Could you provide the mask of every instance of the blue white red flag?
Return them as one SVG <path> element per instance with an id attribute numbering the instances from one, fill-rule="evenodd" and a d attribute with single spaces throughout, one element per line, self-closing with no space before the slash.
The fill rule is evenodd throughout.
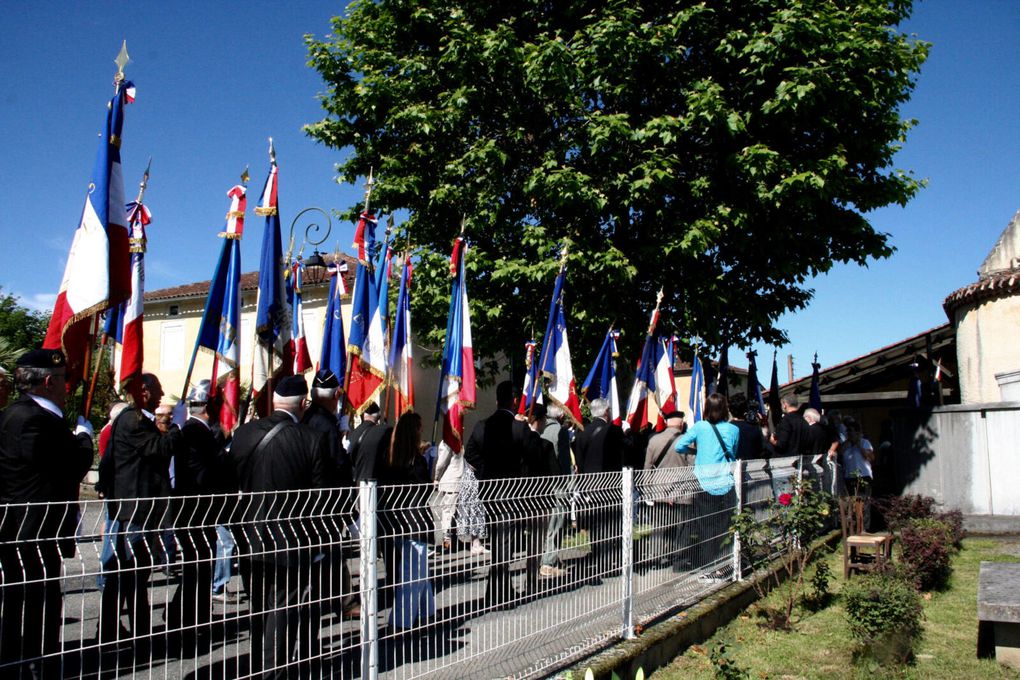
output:
<path id="1" fill-rule="evenodd" d="M 397 416 L 414 409 L 413 363 L 413 350 L 411 326 L 410 297 L 410 289 L 413 269 L 410 257 L 406 253 L 403 258 L 403 264 L 398 293 L 389 364 L 391 368 L 390 381 L 393 387 L 395 396 L 395 412 Z"/>
<path id="2" fill-rule="evenodd" d="M 342 298 L 346 293 L 346 287 L 344 281 L 344 274 L 347 270 L 347 265 L 336 256 L 327 268 L 330 279 L 320 356 L 318 368 L 331 370 L 336 377 L 345 376 L 346 364 L 346 356 L 345 335 L 342 317 Z"/>
<path id="3" fill-rule="evenodd" d="M 387 233 L 387 238 L 385 239 L 380 252 L 379 262 L 376 268 L 376 287 L 378 291 L 379 308 L 381 321 L 384 332 L 389 326 L 389 286 L 391 275 L 391 268 L 392 254 Z"/>
<path id="4" fill-rule="evenodd" d="M 724 345 L 721 350 L 719 359 L 718 370 L 712 383 L 709 393 L 717 393 L 728 397 L 729 380 L 728 373 L 729 373 L 728 356 L 729 349 L 728 345 Z"/>
<path id="5" fill-rule="evenodd" d="M 66 357 L 66 380 L 68 393 L 73 391 L 84 375 L 86 355 L 96 332 L 93 326 L 94 315 L 130 298 L 132 289 L 132 268 L 129 250 L 129 231 L 125 203 L 120 154 L 124 105 L 134 100 L 134 85 L 124 81 L 108 106 L 105 129 L 86 194 L 84 208 L 70 248 L 61 285 L 53 309 L 43 347 L 49 349 L 62 349 Z"/>
<path id="6" fill-rule="evenodd" d="M 781 406 L 779 384 L 778 373 L 777 352 L 774 351 L 773 362 L 768 399 L 769 417 L 773 427 L 777 426 L 783 415 Z"/>
<path id="7" fill-rule="evenodd" d="M 299 260 L 292 263 L 286 285 L 288 302 L 292 311 L 291 333 L 292 337 L 289 350 L 293 363 L 292 371 L 295 376 L 311 369 L 312 365 L 308 349 L 304 326 L 303 313 L 303 265 Z"/>
<path id="8" fill-rule="evenodd" d="M 542 374 L 551 381 L 547 384 L 547 393 L 550 401 L 562 408 L 564 412 L 578 427 L 582 427 L 580 405 L 571 363 L 564 308 L 562 299 L 565 280 L 565 265 L 561 267 L 556 279 L 544 341 L 541 362 Z"/>
<path id="9" fill-rule="evenodd" d="M 662 297 L 661 290 L 657 297 L 656 305 L 652 313 L 645 341 L 635 374 L 635 381 L 629 398 L 625 420 L 631 429 L 639 430 L 649 424 L 648 401 L 650 396 L 654 399 L 655 391 L 656 349 L 657 339 L 655 332 L 659 318 L 659 307 Z"/>
<path id="10" fill-rule="evenodd" d="M 821 412 L 823 407 L 820 391 L 820 365 L 817 361 L 817 352 L 815 358 L 812 364 L 812 375 L 810 387 L 809 407 Z"/>
<path id="11" fill-rule="evenodd" d="M 113 341 L 112 359 L 114 370 L 114 381 L 118 391 L 130 394 L 136 403 L 141 403 L 141 377 L 144 359 L 143 344 L 144 255 L 146 248 L 145 228 L 151 221 L 151 212 L 138 200 L 126 204 L 127 219 L 131 229 L 130 249 L 132 282 L 132 292 L 129 299 L 110 308 L 108 312 L 104 334 Z M 142 181 L 143 193 L 148 179 L 148 168 Z"/>
<path id="12" fill-rule="evenodd" d="M 665 430 L 665 421 L 662 415 L 677 410 L 678 402 L 674 373 L 675 357 L 675 347 L 678 340 L 674 334 L 667 337 L 661 337 L 657 345 L 656 378 L 655 376 L 656 400 L 659 411 L 656 426 L 657 431 Z"/>
<path id="13" fill-rule="evenodd" d="M 617 342 L 621 333 L 610 328 L 598 353 L 594 363 L 581 389 L 582 395 L 589 401 L 600 398 L 609 400 L 610 406 L 610 418 L 612 423 L 618 425 L 622 424 L 622 416 L 616 378 L 616 359 L 618 355 Z"/>
<path id="14" fill-rule="evenodd" d="M 258 414 L 264 417 L 271 411 L 272 382 L 293 373 L 293 358 L 290 352 L 291 344 L 291 313 L 287 302 L 284 276 L 286 271 L 283 257 L 278 198 L 278 167 L 275 157 L 275 149 L 270 145 L 271 167 L 255 214 L 265 217 L 260 261 L 258 293 L 256 315 L 256 335 L 258 339 L 254 351 L 252 389 L 252 398 Z"/>
<path id="15" fill-rule="evenodd" d="M 229 433 L 237 426 L 240 402 L 240 378 L 239 374 L 240 354 L 240 321 L 241 311 L 240 280 L 241 271 L 240 248 L 246 202 L 246 189 L 241 185 L 236 185 L 227 194 L 232 200 L 231 209 L 227 216 L 227 228 L 219 234 L 224 240 L 219 260 L 210 285 L 196 344 L 214 355 L 215 359 L 211 379 L 221 397 L 219 420 L 222 430 Z"/>
<path id="16" fill-rule="evenodd" d="M 531 410 L 532 403 L 543 403 L 542 391 L 539 382 L 539 366 L 536 354 L 537 344 L 535 340 L 531 340 L 525 343 L 525 371 L 524 384 L 517 411 L 521 415 L 527 415 Z"/>
<path id="17" fill-rule="evenodd" d="M 443 419 L 443 439 L 453 452 L 461 452 L 464 432 L 464 415 L 467 409 L 474 409 L 476 400 L 475 371 L 471 336 L 470 314 L 466 286 L 465 264 L 466 242 L 459 236 L 454 243 L 450 267 L 452 286 L 437 403 L 436 420 Z"/>
<path id="18" fill-rule="evenodd" d="M 705 383 L 703 367 L 699 356 L 695 353 L 692 365 L 692 371 L 689 400 L 689 406 L 691 413 L 691 422 L 695 423 L 702 419 L 705 390 Z"/>
<path id="19" fill-rule="evenodd" d="M 386 357 L 385 336 L 382 324 L 377 283 L 371 262 L 376 222 L 374 216 L 363 213 L 359 220 L 357 231 L 361 243 L 354 287 L 350 333 L 348 339 L 349 367 L 347 399 L 354 412 L 360 414 L 371 402 L 376 401 L 385 386 L 386 374 Z"/>
<path id="20" fill-rule="evenodd" d="M 758 379 L 756 361 L 756 352 L 752 350 L 746 353 L 748 361 L 748 379 L 746 391 L 749 412 L 747 415 L 749 419 L 753 419 L 755 413 L 757 418 L 761 418 L 765 416 L 765 406 L 762 391 L 762 387 Z"/>

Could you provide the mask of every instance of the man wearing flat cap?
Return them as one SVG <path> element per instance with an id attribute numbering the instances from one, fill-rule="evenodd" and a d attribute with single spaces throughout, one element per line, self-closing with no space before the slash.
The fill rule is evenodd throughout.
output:
<path id="1" fill-rule="evenodd" d="M 225 440 L 210 408 L 211 380 L 201 380 L 190 389 L 187 398 L 189 416 L 180 431 L 186 445 L 175 459 L 174 523 L 183 561 L 181 581 L 167 609 L 168 631 L 182 631 L 182 652 L 194 652 L 195 633 L 204 630 L 210 620 L 212 605 L 212 563 L 217 537 L 215 525 L 221 522 L 222 501 L 214 500 L 213 495 L 219 496 L 226 490 L 224 480 L 224 462 L 221 456 Z"/>
<path id="2" fill-rule="evenodd" d="M 92 426 L 80 416 L 73 434 L 64 420 L 63 408 L 66 400 L 65 357 L 60 350 L 35 350 L 22 355 L 17 361 L 14 378 L 21 397 L 8 406 L 0 418 L 0 504 L 15 504 L 0 511 L 0 569 L 3 583 L 0 592 L 0 664 L 22 662 L 36 677 L 61 678 L 59 633 L 62 622 L 61 557 L 73 554 L 79 484 L 92 464 Z M 51 503 L 55 505 L 19 506 L 24 503 Z"/>
<path id="3" fill-rule="evenodd" d="M 242 425 L 235 433 L 229 455 L 242 496 L 235 518 L 234 533 L 242 558 L 242 571 L 246 572 L 252 616 L 251 629 L 251 672 L 266 677 L 310 676 L 307 665 L 312 654 L 309 648 L 319 625 L 311 620 L 312 605 L 300 603 L 301 594 L 317 580 L 312 559 L 332 538 L 324 535 L 324 524 L 313 520 L 318 511 L 314 506 L 319 496 L 302 491 L 323 486 L 326 480 L 328 450 L 326 436 L 301 423 L 306 408 L 308 388 L 304 376 L 283 377 L 274 387 L 273 412 L 267 417 Z M 299 631 L 304 631 L 298 667 L 289 667 Z"/>
<path id="4" fill-rule="evenodd" d="M 336 512 L 352 509 L 355 504 L 355 497 L 351 489 L 354 485 L 352 464 L 343 445 L 337 411 L 342 391 L 338 377 L 329 369 L 318 370 L 313 379 L 311 391 L 311 402 L 301 421 L 326 437 L 329 456 L 327 460 L 326 486 L 339 490 L 330 493 L 330 505 Z M 328 602 L 337 615 L 347 618 L 355 618 L 360 615 L 360 607 L 352 596 L 351 575 L 340 548 L 340 538 L 336 537 L 331 550 L 327 550 L 326 563 L 331 573 L 323 580 L 330 590 L 316 599 Z M 337 517 L 337 526 L 343 526 L 354 520 L 353 512 L 345 512 Z M 345 593 L 347 598 L 346 604 L 343 600 Z"/>

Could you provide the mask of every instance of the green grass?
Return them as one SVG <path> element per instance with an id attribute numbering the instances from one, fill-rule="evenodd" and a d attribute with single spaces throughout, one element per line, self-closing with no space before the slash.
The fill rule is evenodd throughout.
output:
<path id="1" fill-rule="evenodd" d="M 816 612 L 798 610 L 802 617 L 792 633 L 767 630 L 760 625 L 756 605 L 721 630 L 704 644 L 691 648 L 670 665 L 653 674 L 654 680 L 691 680 L 716 678 L 715 668 L 709 658 L 710 651 L 725 643 L 727 657 L 754 679 L 790 680 L 811 679 L 827 680 L 893 678 L 920 680 L 1020 679 L 1020 672 L 1003 667 L 993 660 L 976 658 L 977 619 L 976 598 L 980 561 L 1018 561 L 1018 556 L 1004 554 L 998 539 L 965 539 L 963 550 L 952 559 L 954 569 L 949 589 L 924 595 L 924 635 L 915 647 L 917 658 L 911 665 L 900 668 L 869 666 L 867 662 L 853 664 L 853 645 L 843 614 L 842 602 L 838 592 L 842 584 L 842 557 L 838 552 L 826 557 L 834 575 L 829 589 L 836 594 L 829 606 Z"/>

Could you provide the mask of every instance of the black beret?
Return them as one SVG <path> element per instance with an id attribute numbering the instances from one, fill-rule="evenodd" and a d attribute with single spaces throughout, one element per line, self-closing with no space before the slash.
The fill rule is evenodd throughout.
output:
<path id="1" fill-rule="evenodd" d="M 377 405 L 374 401 L 369 403 L 369 405 L 364 409 L 363 413 L 369 415 L 375 415 L 379 413 L 381 409 L 378 404 Z"/>
<path id="2" fill-rule="evenodd" d="M 685 416 L 684 412 L 678 411 L 673 411 L 663 414 L 663 420 L 668 420 L 672 419 L 677 418 L 683 419 Z"/>
<path id="3" fill-rule="evenodd" d="M 296 375 L 282 378 L 276 385 L 274 389 L 275 394 L 282 397 L 292 397 L 299 396 L 306 397 L 308 393 L 308 385 L 303 375 Z"/>
<path id="4" fill-rule="evenodd" d="M 65 356 L 61 350 L 47 349 L 40 349 L 27 352 L 19 357 L 16 362 L 16 366 L 31 368 L 47 368 L 49 369 L 66 366 L 66 361 Z"/>
<path id="5" fill-rule="evenodd" d="M 334 389 L 340 387 L 339 381 L 336 375 L 329 369 L 323 369 L 318 371 L 317 371 L 314 377 L 312 386 L 315 388 L 319 388 Z"/>

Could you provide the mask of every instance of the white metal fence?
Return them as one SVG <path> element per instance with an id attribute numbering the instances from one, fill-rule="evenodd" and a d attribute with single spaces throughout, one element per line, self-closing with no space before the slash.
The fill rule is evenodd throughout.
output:
<path id="1" fill-rule="evenodd" d="M 477 496 L 468 489 L 451 498 L 429 485 L 377 487 L 373 481 L 358 488 L 122 501 L 120 507 L 98 501 L 63 504 L 0 505 L 0 673 L 34 671 L 38 677 L 303 678 L 540 677 L 662 616 L 688 606 L 741 575 L 739 544 L 729 539 L 729 517 L 742 506 L 762 508 L 798 476 L 810 477 L 818 488 L 831 489 L 833 471 L 793 458 L 733 464 L 734 489 L 721 497 L 704 493 L 690 468 L 478 482 Z M 459 524 L 446 547 L 442 515 L 455 505 Z"/>

